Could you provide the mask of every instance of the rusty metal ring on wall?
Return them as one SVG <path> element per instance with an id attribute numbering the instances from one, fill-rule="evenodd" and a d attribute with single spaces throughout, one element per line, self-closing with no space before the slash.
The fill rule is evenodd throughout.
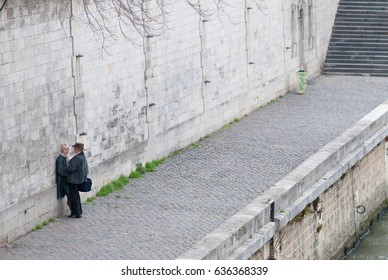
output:
<path id="1" fill-rule="evenodd" d="M 361 205 L 359 205 L 356 207 L 356 211 L 358 214 L 362 214 L 365 213 L 366 209 L 365 206 Z"/>

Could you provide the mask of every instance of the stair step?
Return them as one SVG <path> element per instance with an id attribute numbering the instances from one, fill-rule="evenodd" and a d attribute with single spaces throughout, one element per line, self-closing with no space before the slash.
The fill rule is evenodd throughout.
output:
<path id="1" fill-rule="evenodd" d="M 352 71 L 352 69 L 342 68 L 340 69 L 334 69 L 328 70 L 324 69 L 323 72 L 323 74 L 328 74 L 337 75 L 344 74 L 353 75 L 372 76 L 382 76 L 387 77 L 388 75 L 388 73 L 383 71 L 381 72 L 371 72 L 367 70 L 360 69 L 360 71 Z"/>
<path id="2" fill-rule="evenodd" d="M 374 3 L 376 4 L 370 3 L 371 4 L 365 3 L 361 3 L 353 3 L 341 4 L 338 8 L 338 10 L 342 11 L 351 10 L 360 10 L 358 11 L 365 10 L 373 11 L 375 10 L 384 9 L 386 8 L 386 4 L 380 3 Z"/>
<path id="3" fill-rule="evenodd" d="M 387 28 L 388 26 L 387 22 L 378 22 L 374 21 L 366 22 L 358 20 L 359 21 L 335 21 L 335 24 L 339 26 L 356 26 L 375 27 L 382 27 Z"/>
<path id="4" fill-rule="evenodd" d="M 363 50 L 365 49 L 380 50 L 384 50 L 384 49 L 388 50 L 388 43 L 384 42 L 378 43 L 380 42 L 364 42 L 366 41 L 360 42 L 343 42 L 337 41 L 339 42 L 330 42 L 329 47 L 331 49 L 345 49 L 350 48 L 348 49 L 355 48 L 359 48 Z"/>
<path id="5" fill-rule="evenodd" d="M 388 48 L 386 47 L 367 47 L 349 46 L 337 46 L 335 47 L 330 47 L 329 50 L 330 51 L 334 50 L 346 52 L 347 51 L 352 51 L 361 53 L 374 52 L 388 52 Z"/>
<path id="6" fill-rule="evenodd" d="M 368 3 L 366 4 L 373 3 L 379 3 L 384 4 L 388 3 L 388 1 L 386 0 L 340 0 L 340 5 L 342 5 L 350 3 Z"/>
<path id="7" fill-rule="evenodd" d="M 388 71 L 388 64 L 377 64 L 379 65 L 374 64 L 358 63 L 349 62 L 345 63 L 325 63 L 325 67 L 326 69 L 335 67 L 342 68 L 359 68 L 376 70 L 377 69 L 384 69 Z"/>
<path id="8" fill-rule="evenodd" d="M 374 31 L 388 31 L 387 26 L 379 25 L 381 26 L 375 25 L 377 26 L 368 26 L 363 24 L 351 25 L 345 25 L 341 23 L 337 23 L 334 28 L 334 30 L 355 30 Z"/>
<path id="9" fill-rule="evenodd" d="M 376 47 L 374 46 L 368 47 L 353 45 L 341 45 L 337 46 L 329 45 L 328 52 L 335 51 L 349 52 L 364 53 L 364 54 L 371 53 L 379 52 L 386 53 L 388 52 L 388 47 Z"/>
<path id="10" fill-rule="evenodd" d="M 354 53 L 350 54 L 334 54 L 330 53 L 326 55 L 326 60 L 324 61 L 332 60 L 336 60 L 340 59 L 345 60 L 353 60 L 351 59 L 358 60 L 369 60 L 372 64 L 372 61 L 376 60 L 377 61 L 386 61 L 386 59 L 385 58 L 379 59 L 373 58 L 373 54 L 358 54 Z"/>
<path id="11" fill-rule="evenodd" d="M 333 30 L 357 30 L 376 31 L 383 31 L 388 32 L 387 26 L 370 26 L 363 24 L 359 24 L 350 26 L 348 25 L 344 25 L 341 23 L 336 23 L 333 28 Z"/>
<path id="12" fill-rule="evenodd" d="M 387 2 L 385 1 L 340 1 L 340 5 L 341 7 L 356 6 L 365 6 L 369 7 L 374 6 L 383 6 L 387 4 Z"/>
<path id="13" fill-rule="evenodd" d="M 339 39 L 358 40 L 384 40 L 388 39 L 388 31 L 386 34 L 382 33 L 378 34 L 360 33 L 355 33 L 336 32 L 332 33 L 331 39 L 337 40 Z"/>
<path id="14" fill-rule="evenodd" d="M 358 68 L 338 67 L 336 68 L 329 68 L 331 69 L 324 68 L 323 72 L 324 71 L 326 73 L 349 73 L 366 74 L 373 75 L 388 76 L 388 70 L 384 71 L 379 70 L 375 70 L 359 68 Z"/>
<path id="15" fill-rule="evenodd" d="M 388 30 L 372 30 L 358 29 L 360 30 L 354 29 L 349 29 L 343 28 L 345 29 L 339 29 L 338 27 L 333 29 L 332 34 L 333 35 L 346 36 L 350 35 L 351 36 L 357 35 L 362 36 L 375 36 L 373 35 L 382 36 L 388 36 Z"/>
<path id="16" fill-rule="evenodd" d="M 366 40 L 371 41 L 374 39 L 375 41 L 384 40 L 388 39 L 388 26 L 386 32 L 382 31 L 378 32 L 366 32 L 363 30 L 352 30 L 354 31 L 348 30 L 333 30 L 332 33 L 332 38 L 337 40 L 338 39 L 345 39 L 356 40 L 358 39 L 362 41 L 362 40 Z"/>
<path id="17" fill-rule="evenodd" d="M 350 12 L 344 11 L 338 11 L 336 14 L 336 18 L 343 18 L 341 17 L 352 18 L 357 17 L 362 18 L 366 17 L 370 18 L 374 18 L 384 16 L 388 14 L 388 12 L 386 11 L 373 11 L 366 10 L 362 11 L 348 11 Z"/>
<path id="18" fill-rule="evenodd" d="M 334 60 L 338 61 L 347 60 L 351 59 L 356 61 L 365 60 L 371 60 L 376 62 L 383 61 L 388 61 L 388 54 L 386 55 L 382 55 L 368 54 L 370 55 L 364 54 L 355 54 L 357 53 L 349 54 L 329 53 L 326 56 L 326 61 L 331 60 L 335 61 Z"/>
<path id="19" fill-rule="evenodd" d="M 364 7 L 370 7 L 381 6 L 385 7 L 386 6 L 388 2 L 380 1 L 356 1 L 350 2 L 344 1 L 346 2 L 341 1 L 339 7 L 344 8 L 351 8 L 363 6 Z M 368 10 L 367 8 L 366 10 Z"/>
<path id="20" fill-rule="evenodd" d="M 352 35 L 358 34 L 361 35 L 374 35 L 387 36 L 388 34 L 388 28 L 376 28 L 374 29 L 362 27 L 339 27 L 337 26 L 332 30 L 332 34 L 340 35 L 342 36 L 346 36 L 347 34 Z"/>
<path id="21" fill-rule="evenodd" d="M 365 43 L 366 44 L 388 44 L 388 36 L 384 37 L 359 37 L 349 38 L 342 36 L 344 37 L 333 37 L 333 35 L 330 42 L 332 43 L 332 42 L 336 44 L 340 43 L 355 44 Z"/>
<path id="22" fill-rule="evenodd" d="M 388 71 L 388 64 L 373 64 L 357 63 L 353 63 L 350 61 L 351 62 L 343 63 L 324 63 L 326 69 L 327 68 L 331 68 L 335 67 L 340 68 L 355 68 L 370 69 L 374 70 L 379 69 L 384 69 Z"/>
<path id="23" fill-rule="evenodd" d="M 326 56 L 326 57 L 337 56 L 350 57 L 354 56 L 358 56 L 367 57 L 367 56 L 374 57 L 382 56 L 383 57 L 388 56 L 388 51 L 384 51 L 376 52 L 377 51 L 372 52 L 368 52 L 355 50 L 351 51 L 347 50 L 329 50 Z"/>
<path id="24" fill-rule="evenodd" d="M 333 43 L 333 45 L 339 46 L 340 45 L 346 45 L 344 44 L 351 45 L 370 46 L 382 46 L 387 45 L 388 48 L 388 39 L 368 39 L 370 40 L 363 38 L 365 39 L 358 39 L 358 40 L 354 38 L 350 39 L 346 38 L 339 39 L 339 38 L 332 41 L 331 40 L 330 44 Z"/>
<path id="25" fill-rule="evenodd" d="M 338 8 L 338 10 L 348 10 L 346 9 L 355 10 L 370 10 L 368 11 L 374 10 L 378 8 L 383 8 L 387 7 L 387 3 L 382 2 L 364 1 L 366 2 L 340 2 Z"/>
<path id="26" fill-rule="evenodd" d="M 383 24 L 388 22 L 388 15 L 385 15 L 381 16 L 377 16 L 373 17 L 369 16 L 367 17 L 363 16 L 363 17 L 359 16 L 349 17 L 351 16 L 341 17 L 336 17 L 335 22 L 336 23 L 361 23 L 365 24 L 378 23 Z"/>
<path id="27" fill-rule="evenodd" d="M 364 65 L 387 65 L 388 67 L 388 59 L 384 60 L 373 60 L 366 58 L 364 60 L 356 59 L 350 57 L 347 59 L 327 58 L 326 57 L 325 65 L 340 65 L 345 64 Z"/>
<path id="28" fill-rule="evenodd" d="M 341 3 L 354 2 L 368 2 L 366 3 L 375 2 L 381 2 L 385 3 L 388 2 L 388 0 L 342 0 L 338 1 Z"/>
<path id="29" fill-rule="evenodd" d="M 368 59 L 371 61 L 375 60 L 378 61 L 386 61 L 387 59 L 388 54 L 380 55 L 380 57 L 379 59 L 379 55 L 373 54 L 368 54 L 350 53 L 328 53 L 326 56 L 326 58 L 325 63 L 326 61 L 339 60 L 350 60 L 348 59 L 361 60 Z"/>
<path id="30" fill-rule="evenodd" d="M 358 73 L 340 72 L 342 71 L 335 72 L 327 71 L 323 70 L 322 73 L 324 75 L 329 75 L 344 76 L 365 76 L 382 77 L 388 77 L 388 74 L 386 73 L 372 73 L 374 74 L 368 73 L 361 73 L 363 72 Z"/>
<path id="31" fill-rule="evenodd" d="M 347 63 L 354 62 L 360 64 L 372 64 L 370 63 L 377 64 L 388 64 L 388 59 L 386 58 L 381 59 L 375 58 L 370 57 L 372 56 L 353 55 L 355 56 L 329 56 L 331 55 L 327 56 L 326 57 L 325 63 Z"/>
<path id="32" fill-rule="evenodd" d="M 374 10 L 378 8 L 386 8 L 386 3 L 378 2 L 346 2 L 344 3 L 340 3 L 340 6 L 339 4 L 338 9 L 345 10 L 349 9 L 368 10 Z"/>
<path id="33" fill-rule="evenodd" d="M 341 22 L 351 23 L 360 22 L 364 24 L 368 24 L 373 22 L 378 23 L 387 23 L 388 21 L 388 14 L 383 14 L 385 15 L 368 16 L 363 16 L 357 15 L 352 17 L 350 16 L 336 17 L 335 22 L 336 23 L 343 23 Z"/>
<path id="34" fill-rule="evenodd" d="M 383 6 L 369 7 L 363 6 L 365 7 L 361 7 L 343 8 L 339 7 L 337 11 L 340 12 L 351 12 L 349 13 L 357 12 L 361 12 L 367 10 L 368 10 L 371 12 L 384 12 L 384 13 L 388 11 L 388 8 Z"/>
<path id="35" fill-rule="evenodd" d="M 388 31 L 388 27 L 387 24 L 376 23 L 372 24 L 367 24 L 359 22 L 352 24 L 348 24 L 343 22 L 339 22 L 335 24 L 336 28 L 336 29 L 340 28 L 344 29 L 347 28 L 351 30 L 361 30 L 380 31 Z"/>

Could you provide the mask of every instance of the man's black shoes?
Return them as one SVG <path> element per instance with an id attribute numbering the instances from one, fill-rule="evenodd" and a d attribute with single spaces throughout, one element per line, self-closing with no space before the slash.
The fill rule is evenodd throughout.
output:
<path id="1" fill-rule="evenodd" d="M 81 216 L 79 215 L 69 215 L 68 218 L 81 218 Z"/>

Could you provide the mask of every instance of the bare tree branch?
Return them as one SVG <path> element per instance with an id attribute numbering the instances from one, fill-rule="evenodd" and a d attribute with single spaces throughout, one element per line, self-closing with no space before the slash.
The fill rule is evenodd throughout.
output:
<path id="1" fill-rule="evenodd" d="M 154 37 L 161 36 L 168 28 L 169 7 L 176 4 L 167 0 L 55 0 L 57 4 L 57 13 L 63 20 L 65 15 L 74 17 L 85 22 L 94 32 L 102 37 L 103 41 L 116 38 L 119 32 L 133 43 L 137 37 Z M 207 0 L 181 0 L 191 7 L 196 13 L 204 19 L 208 19 L 214 15 L 227 14 L 225 8 L 234 7 L 229 2 L 234 0 L 213 0 L 214 11 L 204 7 L 203 3 L 206 3 L 207 7 L 212 3 Z M 261 12 L 263 0 L 252 0 Z M 75 7 L 79 8 L 78 13 L 74 12 Z"/>

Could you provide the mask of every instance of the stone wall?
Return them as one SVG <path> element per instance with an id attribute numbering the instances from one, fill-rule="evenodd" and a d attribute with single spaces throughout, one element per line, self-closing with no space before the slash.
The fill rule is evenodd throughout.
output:
<path id="1" fill-rule="evenodd" d="M 385 205 L 386 194 L 385 175 L 386 171 L 385 158 L 385 140 L 342 176 L 339 180 L 316 199 L 315 203 L 306 206 L 305 210 L 288 225 L 279 232 L 274 241 L 277 259 L 293 259 L 297 260 L 318 259 L 338 259 L 344 256 L 352 247 L 356 240 Z"/>
<path id="2" fill-rule="evenodd" d="M 56 1 L 40 0 L 9 0 L 0 15 L 0 244 L 5 244 L 24 234 L 48 218 L 63 213 L 63 201 L 57 201 L 54 179 L 54 164 L 61 143 L 85 142 L 95 189 L 87 195 L 93 195 L 101 186 L 123 174 L 129 174 L 136 164 L 165 156 L 218 129 L 235 118 L 243 116 L 296 87 L 295 72 L 304 67 L 312 77 L 319 75 L 330 37 L 338 0 L 292 1 L 232 1 L 233 5 L 225 7 L 226 12 L 204 19 L 183 1 L 177 1 L 170 6 L 168 28 L 161 37 L 134 37 L 131 42 L 120 35 L 119 27 L 111 23 L 115 39 L 104 38 L 90 29 L 76 0 L 65 10 L 57 10 Z M 302 8 L 304 12 L 303 37 L 297 18 Z M 214 7 L 208 4 L 203 7 L 214 11 Z"/>
<path id="3" fill-rule="evenodd" d="M 68 28 L 59 21 L 53 15 L 55 1 L 28 1 L 17 0 L 8 2 L 0 14 L 0 165 L 0 244 L 10 241 L 32 229 L 35 225 L 50 216 L 54 216 L 61 211 L 56 199 L 56 192 L 54 186 L 54 174 L 55 158 L 59 151 L 60 144 L 64 142 L 70 143 L 74 141 L 75 131 L 75 124 L 73 102 L 73 85 L 71 60 L 72 54 L 72 43 L 68 36 Z"/>

